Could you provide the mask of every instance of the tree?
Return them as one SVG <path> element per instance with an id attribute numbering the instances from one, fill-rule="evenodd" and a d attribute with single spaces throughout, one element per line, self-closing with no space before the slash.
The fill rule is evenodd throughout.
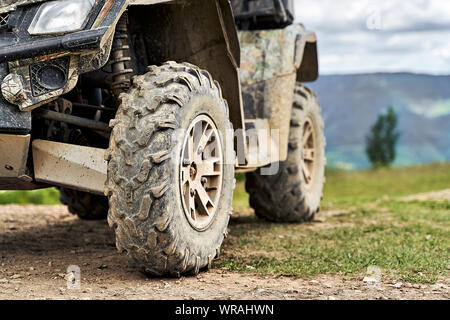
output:
<path id="1" fill-rule="evenodd" d="M 385 114 L 380 114 L 377 119 L 376 123 L 371 128 L 371 130 L 366 137 L 366 153 L 371 163 L 374 168 L 388 166 L 393 163 L 396 157 L 396 147 L 400 134 L 397 130 L 398 117 L 392 105 Z"/>

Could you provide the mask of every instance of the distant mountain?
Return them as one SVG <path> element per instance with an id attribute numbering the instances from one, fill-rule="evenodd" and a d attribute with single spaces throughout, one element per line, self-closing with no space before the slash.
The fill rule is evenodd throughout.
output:
<path id="1" fill-rule="evenodd" d="M 353 169 L 367 168 L 370 164 L 365 153 L 365 137 L 369 131 L 372 124 L 376 121 L 377 115 L 391 105 L 395 108 L 399 116 L 399 129 L 401 133 L 395 165 L 400 166 L 442 161 L 450 161 L 450 76 L 439 76 L 403 73 L 378 73 L 374 74 L 340 75 L 323 75 L 316 82 L 307 84 L 311 89 L 315 90 L 322 106 L 325 123 L 325 134 L 327 138 L 327 152 L 328 164 Z"/>

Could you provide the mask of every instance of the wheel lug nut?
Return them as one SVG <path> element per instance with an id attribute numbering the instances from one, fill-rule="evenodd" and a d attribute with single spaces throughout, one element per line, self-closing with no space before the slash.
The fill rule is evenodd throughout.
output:
<path id="1" fill-rule="evenodd" d="M 190 191 L 190 195 L 193 196 L 195 195 L 195 192 L 192 188 Z"/>
<path id="2" fill-rule="evenodd" d="M 204 184 L 206 184 L 208 181 L 208 179 L 204 177 L 201 178 L 201 183 Z"/>

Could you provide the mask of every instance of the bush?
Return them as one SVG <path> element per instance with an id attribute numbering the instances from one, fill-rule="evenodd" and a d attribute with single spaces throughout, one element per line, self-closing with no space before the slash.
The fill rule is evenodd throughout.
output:
<path id="1" fill-rule="evenodd" d="M 366 137 L 366 153 L 371 163 L 374 168 L 388 166 L 394 162 L 396 157 L 396 146 L 400 135 L 397 130 L 398 117 L 393 107 L 390 106 L 386 114 L 380 114 L 375 124 L 371 127 L 371 131 Z"/>

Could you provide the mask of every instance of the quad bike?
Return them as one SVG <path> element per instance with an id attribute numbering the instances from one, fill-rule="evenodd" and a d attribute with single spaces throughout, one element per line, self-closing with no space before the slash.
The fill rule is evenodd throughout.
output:
<path id="1" fill-rule="evenodd" d="M 145 272 L 154 275 L 195 274 L 208 267 L 219 254 L 231 214 L 235 172 L 247 173 L 247 186 L 251 204 L 258 216 L 278 222 L 298 222 L 311 220 L 319 208 L 324 178 L 324 149 L 323 124 L 317 99 L 313 92 L 299 83 L 314 80 L 318 77 L 316 38 L 301 25 L 293 24 L 293 1 L 163 0 L 0 0 L 0 189 L 29 190 L 55 186 L 59 188 L 62 202 L 83 219 L 101 219 L 107 217 L 109 225 L 115 230 L 117 249 L 128 253 Z"/>

